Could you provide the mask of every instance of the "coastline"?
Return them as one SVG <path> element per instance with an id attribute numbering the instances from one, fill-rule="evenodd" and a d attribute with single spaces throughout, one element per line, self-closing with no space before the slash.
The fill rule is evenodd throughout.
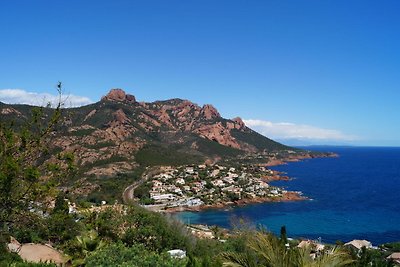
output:
<path id="1" fill-rule="evenodd" d="M 293 155 L 288 157 L 284 159 L 273 159 L 269 161 L 265 164 L 265 166 L 270 167 L 282 165 L 284 165 L 291 162 L 298 162 L 306 159 L 323 158 L 335 158 L 339 157 L 339 155 L 331 152 L 314 154 L 311 152 L 309 152 L 304 154 L 298 155 Z"/>
<path id="2" fill-rule="evenodd" d="M 320 237 L 326 242 L 334 244 L 336 240 L 349 241 L 353 239 L 365 239 L 371 241 L 374 245 L 399 241 L 400 233 L 398 227 L 400 216 L 396 209 L 400 206 L 395 201 L 398 195 L 394 191 L 399 188 L 398 179 L 399 156 L 400 150 L 389 148 L 362 148 L 356 147 L 346 148 L 327 148 L 339 154 L 339 158 L 332 158 L 312 160 L 305 160 L 300 163 L 289 164 L 271 168 L 282 172 L 293 178 L 292 183 L 280 182 L 274 184 L 290 188 L 286 190 L 300 190 L 313 201 L 272 203 L 259 204 L 218 210 L 211 210 L 199 213 L 186 212 L 172 214 L 184 222 L 201 223 L 208 225 L 217 225 L 221 227 L 230 227 L 229 221 L 230 217 L 243 217 L 257 225 L 262 225 L 279 235 L 280 226 L 284 224 L 289 229 L 291 237 L 302 237 L 313 239 Z M 372 190 L 376 190 L 372 196 Z"/>
<path id="3" fill-rule="evenodd" d="M 311 200 L 303 195 L 299 192 L 291 191 L 287 191 L 280 197 L 273 197 L 275 198 L 267 197 L 263 197 L 242 199 L 232 202 L 218 203 L 214 204 L 191 207 L 183 206 L 156 210 L 165 213 L 171 213 L 187 211 L 194 212 L 199 212 L 210 209 L 222 209 L 229 208 L 235 206 L 242 206 L 250 204 L 266 203 L 271 202 L 285 202 L 298 201 Z"/>
<path id="4" fill-rule="evenodd" d="M 148 205 L 144 207 L 157 212 L 169 213 L 182 212 L 184 211 L 197 212 L 203 211 L 209 209 L 222 209 L 229 208 L 233 206 L 242 206 L 252 204 L 274 202 L 282 202 L 301 201 L 310 200 L 310 198 L 302 195 L 302 192 L 296 191 L 283 191 L 281 196 L 267 197 L 244 198 L 233 202 L 226 202 L 196 206 L 187 206 L 169 207 L 162 205 Z M 339 155 L 334 153 L 323 153 L 313 154 L 311 151 L 300 155 L 293 155 L 283 159 L 273 159 L 262 165 L 268 167 L 283 165 L 292 162 L 298 162 L 302 160 L 309 159 L 318 158 L 339 157 Z M 278 181 L 291 181 L 290 177 L 279 171 L 271 170 L 273 175 L 268 175 L 261 177 L 263 181 L 267 182 Z"/>

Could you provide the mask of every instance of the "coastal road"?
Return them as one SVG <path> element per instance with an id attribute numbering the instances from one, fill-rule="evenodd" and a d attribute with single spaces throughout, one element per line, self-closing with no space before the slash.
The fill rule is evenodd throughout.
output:
<path id="1" fill-rule="evenodd" d="M 156 167 L 150 167 L 145 170 L 142 175 L 140 179 L 127 187 L 125 189 L 123 192 L 122 197 L 124 204 L 130 204 L 134 202 L 135 201 L 134 192 L 135 188 L 136 188 L 141 184 L 145 182 L 151 177 L 159 173 L 163 170 L 163 168 L 158 166 Z"/>

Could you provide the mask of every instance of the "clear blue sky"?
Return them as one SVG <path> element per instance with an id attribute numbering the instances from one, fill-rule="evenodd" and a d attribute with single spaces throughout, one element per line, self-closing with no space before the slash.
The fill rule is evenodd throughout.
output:
<path id="1" fill-rule="evenodd" d="M 210 103 L 217 107 L 223 116 L 229 118 L 240 116 L 259 131 L 278 139 L 300 139 L 307 143 L 326 143 L 376 145 L 400 145 L 400 15 L 400 1 L 337 0 L 333 1 L 232 1 L 213 0 L 183 1 L 100 1 L 17 0 L 0 2 L 0 89 L 21 89 L 29 92 L 54 93 L 57 80 L 63 81 L 67 92 L 77 96 L 86 96 L 95 102 L 111 88 L 120 87 L 133 94 L 142 102 L 179 97 L 201 104 Z"/>

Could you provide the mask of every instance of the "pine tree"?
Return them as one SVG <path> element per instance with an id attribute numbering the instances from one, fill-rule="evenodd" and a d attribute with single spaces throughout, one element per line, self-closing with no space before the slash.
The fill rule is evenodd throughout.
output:
<path id="1" fill-rule="evenodd" d="M 280 230 L 280 239 L 283 244 L 286 244 L 287 242 L 287 235 L 286 226 L 282 226 Z"/>
<path id="2" fill-rule="evenodd" d="M 59 102 L 55 108 L 43 107 L 35 107 L 31 109 L 31 117 L 24 122 L 23 125 L 17 125 L 11 122 L 0 121 L 0 235 L 3 243 L 7 241 L 7 237 L 14 224 L 23 218 L 30 217 L 25 215 L 33 212 L 39 214 L 46 212 L 50 199 L 56 195 L 57 187 L 62 179 L 71 174 L 74 170 L 74 158 L 72 154 L 63 152 L 57 154 L 55 158 L 50 152 L 52 141 L 57 132 L 62 118 L 61 87 L 61 82 L 57 86 L 59 93 Z"/>

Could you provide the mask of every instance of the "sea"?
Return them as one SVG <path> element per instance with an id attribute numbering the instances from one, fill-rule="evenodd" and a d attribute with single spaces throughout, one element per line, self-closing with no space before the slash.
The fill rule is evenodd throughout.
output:
<path id="1" fill-rule="evenodd" d="M 365 239 L 377 245 L 389 242 L 400 241 L 400 147 L 331 147 L 325 146 L 305 148 L 309 150 L 333 152 L 338 154 L 339 158 L 325 158 L 309 159 L 273 167 L 272 169 L 286 173 L 293 180 L 272 182 L 273 185 L 280 186 L 292 191 L 300 191 L 311 200 L 292 202 L 266 203 L 252 204 L 227 208 L 206 210 L 199 212 L 180 212 L 173 215 L 184 223 L 197 224 L 217 225 L 226 228 L 231 228 L 241 220 L 254 227 L 262 227 L 279 235 L 281 226 L 285 226 L 289 237 L 296 238 L 319 239 L 326 243 L 334 243 L 338 241 L 346 242 L 356 239 Z"/>

